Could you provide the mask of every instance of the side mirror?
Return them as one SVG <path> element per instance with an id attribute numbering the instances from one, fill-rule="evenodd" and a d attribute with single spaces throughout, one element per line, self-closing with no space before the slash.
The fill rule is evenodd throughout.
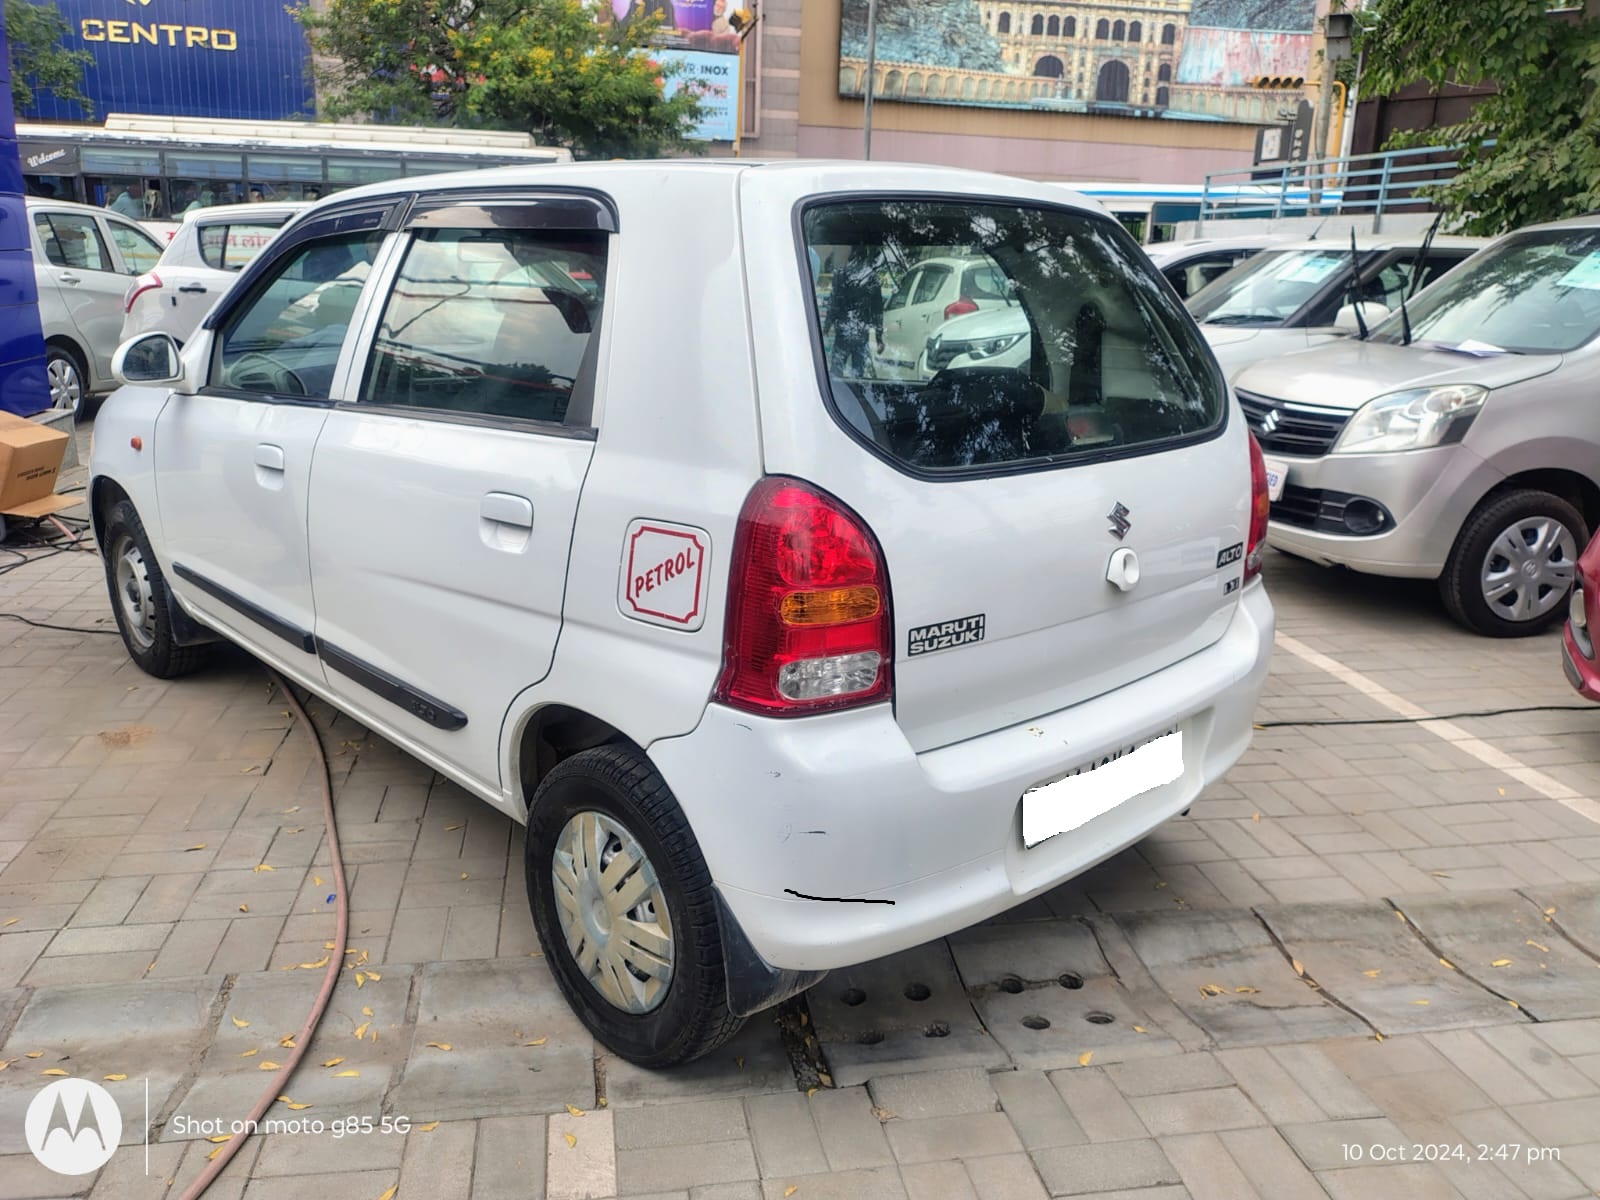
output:
<path id="1" fill-rule="evenodd" d="M 1352 334 L 1359 332 L 1360 324 L 1357 319 L 1357 303 L 1343 305 L 1335 317 L 1334 327 L 1342 333 Z M 1390 310 L 1383 305 L 1371 301 L 1359 302 L 1361 316 L 1369 330 L 1389 316 Z"/>
<path id="2" fill-rule="evenodd" d="M 112 371 L 118 382 L 125 385 L 175 385 L 184 381 L 184 369 L 178 344 L 171 335 L 163 332 L 153 332 L 136 337 L 120 345 L 112 359 Z"/>

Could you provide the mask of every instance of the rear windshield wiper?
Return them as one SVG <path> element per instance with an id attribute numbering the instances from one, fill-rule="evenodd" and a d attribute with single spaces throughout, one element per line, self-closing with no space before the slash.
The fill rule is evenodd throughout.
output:
<path id="1" fill-rule="evenodd" d="M 1284 319 L 1275 313 L 1234 313 L 1208 317 L 1201 323 L 1219 325 L 1278 324 Z"/>

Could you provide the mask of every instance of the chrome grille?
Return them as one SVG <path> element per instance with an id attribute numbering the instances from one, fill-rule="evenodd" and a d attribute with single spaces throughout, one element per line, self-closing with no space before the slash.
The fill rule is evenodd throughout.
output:
<path id="1" fill-rule="evenodd" d="M 1235 389 L 1248 425 L 1265 452 L 1313 458 L 1327 454 L 1352 414 L 1345 411 L 1321 411 L 1293 405 L 1257 394 Z"/>

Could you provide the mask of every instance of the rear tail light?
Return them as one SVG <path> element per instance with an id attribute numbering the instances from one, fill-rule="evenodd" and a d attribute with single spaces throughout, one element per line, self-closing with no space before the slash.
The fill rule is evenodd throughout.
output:
<path id="1" fill-rule="evenodd" d="M 163 285 L 159 275 L 153 272 L 137 276 L 125 295 L 123 305 L 125 314 L 130 312 L 135 301 L 144 292 L 161 288 Z"/>
<path id="2" fill-rule="evenodd" d="M 1249 434 L 1251 500 L 1250 521 L 1242 579 L 1247 581 L 1261 573 L 1268 529 L 1270 509 L 1267 475 L 1263 454 L 1254 434 Z"/>
<path id="3" fill-rule="evenodd" d="M 966 296 L 962 296 L 956 301 L 948 305 L 944 310 L 943 315 L 945 320 L 979 311 L 977 304 Z"/>
<path id="4" fill-rule="evenodd" d="M 881 701 L 891 695 L 892 628 L 887 574 L 881 550 L 865 523 L 836 499 L 800 480 L 774 476 L 757 483 L 742 508 L 733 549 L 722 669 L 715 698 L 741 710 L 775 716 L 799 715 Z"/>

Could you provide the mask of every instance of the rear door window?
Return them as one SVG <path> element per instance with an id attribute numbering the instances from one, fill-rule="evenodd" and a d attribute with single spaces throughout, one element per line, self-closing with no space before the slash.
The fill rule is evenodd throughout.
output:
<path id="1" fill-rule="evenodd" d="M 107 219 L 107 228 L 122 258 L 125 274 L 142 274 L 154 268 L 162 253 L 160 245 L 152 238 L 141 230 L 131 225 Z"/>
<path id="2" fill-rule="evenodd" d="M 281 228 L 281 223 L 233 223 L 219 222 L 203 224 L 198 229 L 199 252 L 203 263 L 210 268 L 232 272 L 240 270 L 257 256 Z"/>
<path id="3" fill-rule="evenodd" d="M 38 233 L 44 244 L 47 260 L 51 265 L 63 268 L 110 272 L 114 270 L 109 252 L 94 217 L 68 213 L 37 213 L 34 218 Z"/>
<path id="4" fill-rule="evenodd" d="M 837 416 L 882 456 L 917 472 L 958 472 L 1066 462 L 1202 436 L 1221 427 L 1224 393 L 1214 363 L 1183 312 L 1125 232 L 1110 220 L 1072 210 L 993 203 L 961 204 L 939 200 L 885 199 L 822 203 L 806 209 L 801 223 L 807 254 L 852 264 L 863 285 L 817 301 L 817 350 Z M 989 306 L 952 304 L 949 316 L 936 312 L 919 355 L 882 353 L 884 309 L 876 280 L 897 277 L 905 264 L 924 264 L 910 303 L 930 302 L 950 270 L 932 259 L 976 261 Z"/>
<path id="5" fill-rule="evenodd" d="M 508 229 L 434 229 L 419 231 L 406 254 L 384 312 L 369 360 L 363 402 L 557 423 L 564 421 L 599 322 L 605 295 L 606 241 L 603 233 Z"/>

